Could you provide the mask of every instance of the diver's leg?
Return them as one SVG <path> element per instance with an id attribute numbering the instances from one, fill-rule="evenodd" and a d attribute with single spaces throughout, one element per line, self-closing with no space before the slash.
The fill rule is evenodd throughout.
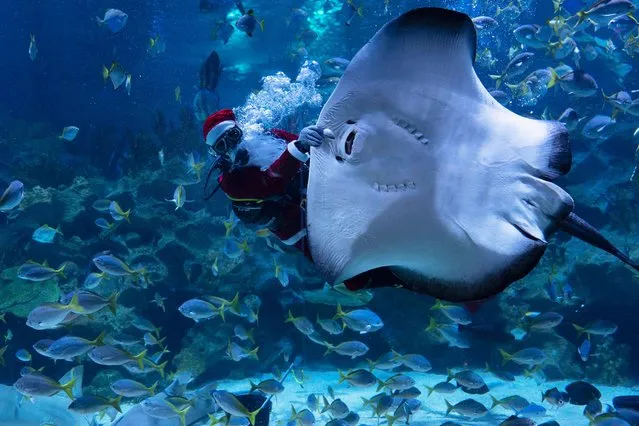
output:
<path id="1" fill-rule="evenodd" d="M 250 393 L 248 394 L 236 395 L 237 399 L 246 407 L 248 411 L 255 411 L 263 405 L 267 398 L 263 395 L 256 393 Z M 270 413 L 272 408 L 272 403 L 273 402 L 269 401 L 256 416 L 256 420 L 254 426 L 268 426 L 269 424 Z"/>

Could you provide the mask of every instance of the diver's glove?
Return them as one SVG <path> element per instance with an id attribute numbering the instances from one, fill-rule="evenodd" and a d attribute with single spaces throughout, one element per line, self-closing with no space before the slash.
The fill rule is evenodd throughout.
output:
<path id="1" fill-rule="evenodd" d="M 233 163 L 231 159 L 228 155 L 223 155 L 217 162 L 216 166 L 215 167 L 221 171 L 223 173 L 227 172 L 232 168 L 233 164 Z"/>
<path id="2" fill-rule="evenodd" d="M 249 161 L 249 153 L 247 149 L 243 148 L 238 148 L 235 154 L 233 165 L 234 168 L 239 168 L 243 167 L 247 165 Z"/>
<path id="3" fill-rule="evenodd" d="M 324 132 L 322 128 L 314 125 L 303 128 L 295 145 L 302 153 L 307 154 L 309 153 L 311 147 L 317 147 L 321 145 L 324 139 Z"/>

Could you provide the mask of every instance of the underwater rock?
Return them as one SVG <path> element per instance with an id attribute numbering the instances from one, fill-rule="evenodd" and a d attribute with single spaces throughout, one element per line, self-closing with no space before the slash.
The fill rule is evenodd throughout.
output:
<path id="1" fill-rule="evenodd" d="M 156 252 L 157 257 L 160 262 L 168 268 L 168 275 L 176 282 L 188 280 L 190 282 L 190 276 L 187 276 L 186 273 L 181 266 L 188 260 L 193 260 L 193 257 L 189 249 L 185 246 L 174 241 L 167 244 Z"/>
<path id="2" fill-rule="evenodd" d="M 129 292 L 124 293 L 126 294 L 120 296 L 118 305 L 115 316 L 109 309 L 104 309 L 92 315 L 94 319 L 86 326 L 97 331 L 107 330 L 110 332 L 121 332 L 130 327 L 137 316 L 134 308 L 125 305 L 129 296 Z M 101 294 L 108 296 L 109 292 L 104 292 Z M 137 297 L 139 297 L 134 291 L 130 291 Z"/>
<path id="3" fill-rule="evenodd" d="M 17 278 L 17 273 L 18 267 L 3 270 L 0 276 L 0 312 L 9 312 L 19 317 L 26 318 L 31 310 L 41 304 L 59 301 L 60 291 L 54 279 L 36 283 Z"/>
<path id="4" fill-rule="evenodd" d="M 111 369 L 100 369 L 91 381 L 91 383 L 84 386 L 83 390 L 83 394 L 88 395 L 108 395 L 112 393 L 110 385 L 116 381 L 125 377 L 119 370 Z"/>
<path id="5" fill-rule="evenodd" d="M 214 369 L 217 363 L 225 360 L 224 352 L 227 345 L 227 333 L 223 332 L 219 324 L 220 320 L 216 319 L 205 323 L 207 326 L 189 329 L 188 333 L 182 341 L 181 350 L 173 360 L 173 364 L 178 371 L 187 371 L 196 377 L 208 369 Z"/>
<path id="6" fill-rule="evenodd" d="M 557 334 L 551 334 L 539 334 L 535 337 L 542 339 L 543 343 L 542 349 L 549 359 L 553 360 L 553 366 L 565 377 L 583 377 L 583 371 L 580 365 L 574 362 L 574 356 L 577 352 L 577 348 L 570 342 L 563 337 Z M 553 370 L 548 371 L 544 370 L 547 375 L 551 375 Z M 549 379 L 555 379 L 558 377 L 549 377 Z"/>
<path id="7" fill-rule="evenodd" d="M 588 378 L 595 382 L 612 386 L 624 384 L 628 381 L 628 372 L 631 353 L 630 347 L 624 344 L 616 343 L 613 336 L 609 336 L 600 341 L 596 342 L 592 349 L 600 355 L 598 356 L 589 358 L 585 368 L 585 371 Z"/>
<path id="8" fill-rule="evenodd" d="M 21 207 L 24 212 L 31 218 L 41 223 L 45 223 L 53 218 L 59 218 L 59 222 L 69 223 L 73 223 L 79 214 L 85 210 L 86 200 L 93 196 L 92 187 L 87 179 L 81 176 L 77 176 L 71 185 L 67 187 L 60 186 L 58 189 L 51 187 L 44 188 L 40 186 L 36 186 L 32 188 L 27 188 Z"/>

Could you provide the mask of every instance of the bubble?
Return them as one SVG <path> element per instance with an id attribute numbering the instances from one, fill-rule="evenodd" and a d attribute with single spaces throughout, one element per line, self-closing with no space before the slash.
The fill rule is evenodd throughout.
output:
<path id="1" fill-rule="evenodd" d="M 322 98 L 316 89 L 316 83 L 321 75 L 321 66 L 315 61 L 306 60 L 302 66 L 294 82 L 282 72 L 262 78 L 262 88 L 259 92 L 250 94 L 244 106 L 236 109 L 236 115 L 239 123 L 246 135 L 263 134 L 265 130 L 278 127 L 285 118 L 293 114 L 302 106 L 318 107 L 322 105 Z"/>

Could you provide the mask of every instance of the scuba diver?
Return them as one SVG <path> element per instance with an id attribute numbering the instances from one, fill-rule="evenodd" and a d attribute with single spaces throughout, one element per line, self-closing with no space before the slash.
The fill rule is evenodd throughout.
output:
<path id="1" fill-rule="evenodd" d="M 218 186 L 204 198 L 209 199 L 220 187 L 231 201 L 234 213 L 243 223 L 267 227 L 284 245 L 295 246 L 309 256 L 306 242 L 305 213 L 303 209 L 305 195 L 306 181 L 308 177 L 306 164 L 311 146 L 320 146 L 325 137 L 323 130 L 317 126 L 310 126 L 303 129 L 299 136 L 280 129 L 272 129 L 266 134 L 243 138 L 243 131 L 238 125 L 235 115 L 231 109 L 223 109 L 209 116 L 203 124 L 203 135 L 211 153 L 219 157 L 209 172 L 205 186 L 205 192 L 213 170 L 219 169 Z"/>
<path id="2" fill-rule="evenodd" d="M 243 133 L 232 110 L 223 109 L 209 116 L 203 124 L 203 136 L 211 154 L 219 156 L 209 171 L 204 188 L 206 200 L 210 199 L 220 187 L 231 201 L 233 210 L 238 219 L 247 224 L 267 227 L 283 244 L 297 248 L 312 262 L 310 250 L 307 243 L 305 198 L 308 175 L 309 148 L 321 146 L 325 138 L 334 138 L 332 132 L 314 125 L 303 128 L 299 136 L 280 129 L 272 129 L 266 134 L 243 139 Z M 352 291 L 362 289 L 405 285 L 387 268 L 378 268 L 359 275 L 344 282 L 345 286 Z M 215 170 L 219 170 L 218 185 L 207 194 L 210 179 Z"/>

